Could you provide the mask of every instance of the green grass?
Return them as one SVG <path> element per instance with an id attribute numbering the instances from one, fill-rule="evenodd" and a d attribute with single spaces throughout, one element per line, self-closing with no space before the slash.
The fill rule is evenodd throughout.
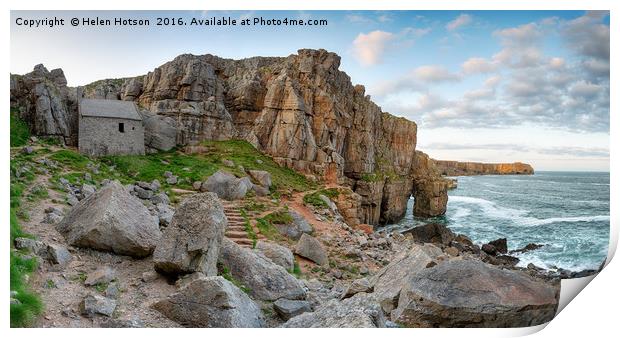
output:
<path id="1" fill-rule="evenodd" d="M 243 208 L 249 212 L 260 212 L 264 211 L 268 208 L 267 207 L 264 203 L 258 202 L 252 199 L 246 201 Z"/>
<path id="2" fill-rule="evenodd" d="M 56 161 L 60 163 L 73 169 L 83 170 L 86 169 L 88 162 L 90 162 L 89 158 L 74 151 L 70 150 L 63 149 L 56 152 L 49 156 L 51 159 Z"/>
<path id="3" fill-rule="evenodd" d="M 256 225 L 262 235 L 263 234 L 267 239 L 271 240 L 278 241 L 286 240 L 285 239 L 279 232 L 275 227 L 272 222 L 269 221 L 264 218 L 257 218 L 256 221 Z"/>
<path id="4" fill-rule="evenodd" d="M 248 236 L 248 238 L 252 240 L 252 248 L 255 248 L 258 239 L 257 235 L 254 230 L 250 223 L 246 210 L 242 209 L 240 211 L 241 215 L 244 219 L 244 229 L 246 232 Z"/>
<path id="5" fill-rule="evenodd" d="M 106 290 L 109 285 L 109 283 L 99 283 L 94 286 L 97 291 L 101 293 L 102 293 Z"/>
<path id="6" fill-rule="evenodd" d="M 10 113 L 10 147 L 17 147 L 26 145 L 30 137 L 30 132 L 28 126 L 25 121 L 24 121 L 18 117 L 17 111 L 12 109 Z"/>
<path id="7" fill-rule="evenodd" d="M 189 189 L 194 181 L 203 181 L 220 169 L 231 173 L 237 176 L 247 175 L 239 169 L 239 165 L 248 170 L 266 170 L 272 175 L 272 190 L 278 189 L 300 191 L 305 191 L 315 186 L 303 176 L 291 169 L 282 167 L 256 149 L 249 142 L 238 140 L 230 140 L 228 141 L 206 141 L 202 143 L 206 150 L 199 154 L 185 154 L 175 150 L 146 155 L 108 156 L 101 160 L 106 164 L 115 167 L 127 181 L 136 180 L 151 181 L 158 178 L 161 182 L 165 172 L 169 171 L 183 180 L 176 186 Z M 221 161 L 225 159 L 235 162 L 235 167 L 225 167 Z M 257 160 L 263 162 L 258 164 Z"/>
<path id="8" fill-rule="evenodd" d="M 297 261 L 296 262 L 295 260 L 293 269 L 290 271 L 288 272 L 290 273 L 295 276 L 295 277 L 299 279 L 302 277 L 302 273 L 299 265 Z"/>
<path id="9" fill-rule="evenodd" d="M 234 278 L 228 267 L 220 263 L 218 263 L 218 270 L 220 275 L 224 278 L 232 283 L 240 289 L 247 294 L 249 294 L 251 290 L 251 289 L 246 286 Z"/>
<path id="10" fill-rule="evenodd" d="M 339 191 L 333 187 L 329 189 L 323 189 L 304 195 L 303 200 L 305 204 L 310 205 L 321 208 L 325 208 L 328 207 L 327 203 L 318 196 L 323 195 L 331 199 L 337 198 L 339 195 Z"/>
<path id="11" fill-rule="evenodd" d="M 20 216 L 23 220 L 28 213 L 22 204 L 22 200 L 26 191 L 35 178 L 34 174 L 30 173 L 22 175 L 19 178 L 15 176 L 16 170 L 32 157 L 31 155 L 19 154 L 14 157 L 11 161 L 10 202 L 10 238 L 11 242 L 10 261 L 10 289 L 17 292 L 16 298 L 21 304 L 10 304 L 10 323 L 11 327 L 26 327 L 32 325 L 43 309 L 43 305 L 38 295 L 31 291 L 27 282 L 27 276 L 35 271 L 37 266 L 36 259 L 28 256 L 24 256 L 19 252 L 14 251 L 13 242 L 16 237 L 33 237 L 23 232 L 19 223 Z M 47 190 L 39 189 L 31 189 L 30 196 L 38 198 L 47 193 Z"/>
<path id="12" fill-rule="evenodd" d="M 293 220 L 293 219 L 286 208 L 285 209 L 276 211 L 269 214 L 264 217 L 265 220 L 270 222 L 273 224 L 288 224 L 294 221 Z"/>

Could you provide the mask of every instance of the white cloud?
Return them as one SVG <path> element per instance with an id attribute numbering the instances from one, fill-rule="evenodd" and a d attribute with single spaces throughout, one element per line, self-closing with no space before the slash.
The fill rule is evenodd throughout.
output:
<path id="1" fill-rule="evenodd" d="M 350 22 L 353 23 L 371 23 L 374 21 L 373 20 L 365 16 L 358 14 L 349 14 L 344 17 Z"/>
<path id="2" fill-rule="evenodd" d="M 363 65 L 366 66 L 374 65 L 381 62 L 390 41 L 394 39 L 394 33 L 377 30 L 369 33 L 368 34 L 360 33 L 353 42 L 353 50 L 355 58 Z"/>
<path id="3" fill-rule="evenodd" d="M 470 15 L 466 14 L 462 14 L 458 16 L 458 17 L 451 21 L 447 23 L 445 27 L 449 31 L 454 31 L 459 29 L 471 23 L 472 22 L 472 18 Z"/>
<path id="4" fill-rule="evenodd" d="M 449 70 L 442 66 L 436 65 L 424 65 L 426 66 L 421 66 L 415 69 L 413 72 L 415 78 L 420 81 L 430 83 L 447 82 L 460 80 L 460 75 L 455 73 L 450 72 Z"/>
<path id="5" fill-rule="evenodd" d="M 462 69 L 465 74 L 470 74 L 489 73 L 494 71 L 497 67 L 496 63 L 490 61 L 484 58 L 475 57 L 477 58 L 471 58 L 465 61 L 462 65 Z"/>

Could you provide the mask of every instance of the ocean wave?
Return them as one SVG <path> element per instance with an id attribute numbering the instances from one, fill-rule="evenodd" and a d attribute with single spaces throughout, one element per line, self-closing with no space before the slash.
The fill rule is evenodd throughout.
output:
<path id="1" fill-rule="evenodd" d="M 491 201 L 479 198 L 463 196 L 450 196 L 448 202 L 449 203 L 461 203 L 472 204 L 476 205 L 481 208 L 484 213 L 488 216 L 492 218 L 501 219 L 510 219 L 523 218 L 523 215 L 528 214 L 529 210 L 515 209 L 499 206 L 495 203 Z"/>
<path id="2" fill-rule="evenodd" d="M 519 223 L 526 226 L 538 226 L 550 224 L 555 223 L 570 223 L 583 222 L 606 221 L 610 221 L 610 215 L 597 215 L 595 216 L 588 216 L 566 217 L 556 217 L 544 219 L 540 219 L 532 218 L 519 220 Z"/>
<path id="3" fill-rule="evenodd" d="M 452 218 L 458 219 L 466 217 L 470 215 L 471 214 L 471 210 L 466 208 L 460 207 L 456 207 L 455 210 L 454 215 L 453 213 Z"/>

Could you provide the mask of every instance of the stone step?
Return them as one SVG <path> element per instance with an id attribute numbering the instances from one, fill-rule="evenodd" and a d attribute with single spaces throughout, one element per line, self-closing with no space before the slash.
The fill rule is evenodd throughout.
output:
<path id="1" fill-rule="evenodd" d="M 226 231 L 245 231 L 245 226 L 228 226 L 226 229 Z"/>
<path id="2" fill-rule="evenodd" d="M 241 216 L 231 216 L 227 215 L 228 222 L 229 221 L 245 221 L 245 219 Z"/>
<path id="3" fill-rule="evenodd" d="M 225 236 L 228 238 L 247 238 L 247 233 L 244 231 L 226 231 Z"/>
<path id="4" fill-rule="evenodd" d="M 238 244 L 243 246 L 247 246 L 251 247 L 253 245 L 253 241 L 251 239 L 245 238 L 231 238 L 232 241 Z"/>

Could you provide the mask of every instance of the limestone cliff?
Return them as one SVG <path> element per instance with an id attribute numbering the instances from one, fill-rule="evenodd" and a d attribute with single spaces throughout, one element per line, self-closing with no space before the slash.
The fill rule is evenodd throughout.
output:
<path id="1" fill-rule="evenodd" d="M 372 224 L 390 223 L 403 217 L 414 186 L 414 178 L 430 171 L 414 166 L 417 128 L 414 122 L 385 113 L 366 94 L 362 85 L 353 85 L 349 76 L 339 69 L 340 56 L 326 51 L 303 49 L 287 57 L 256 57 L 239 60 L 224 59 L 211 55 L 181 55 L 143 76 L 117 80 L 102 80 L 86 86 L 82 92 L 84 96 L 137 101 L 146 116 L 145 134 L 147 146 L 159 149 L 170 148 L 170 144 L 191 145 L 205 140 L 246 139 L 280 164 L 317 177 L 327 182 L 345 184 L 362 197 L 358 214 L 360 222 Z M 71 136 L 77 131 L 67 127 L 62 133 Z M 75 114 L 67 105 L 67 115 Z"/>
<path id="2" fill-rule="evenodd" d="M 511 163 L 488 163 L 466 162 L 451 161 L 437 160 L 433 160 L 437 168 L 442 175 L 451 176 L 487 175 L 529 175 L 534 174 L 534 170 L 531 165 L 519 162 Z"/>

